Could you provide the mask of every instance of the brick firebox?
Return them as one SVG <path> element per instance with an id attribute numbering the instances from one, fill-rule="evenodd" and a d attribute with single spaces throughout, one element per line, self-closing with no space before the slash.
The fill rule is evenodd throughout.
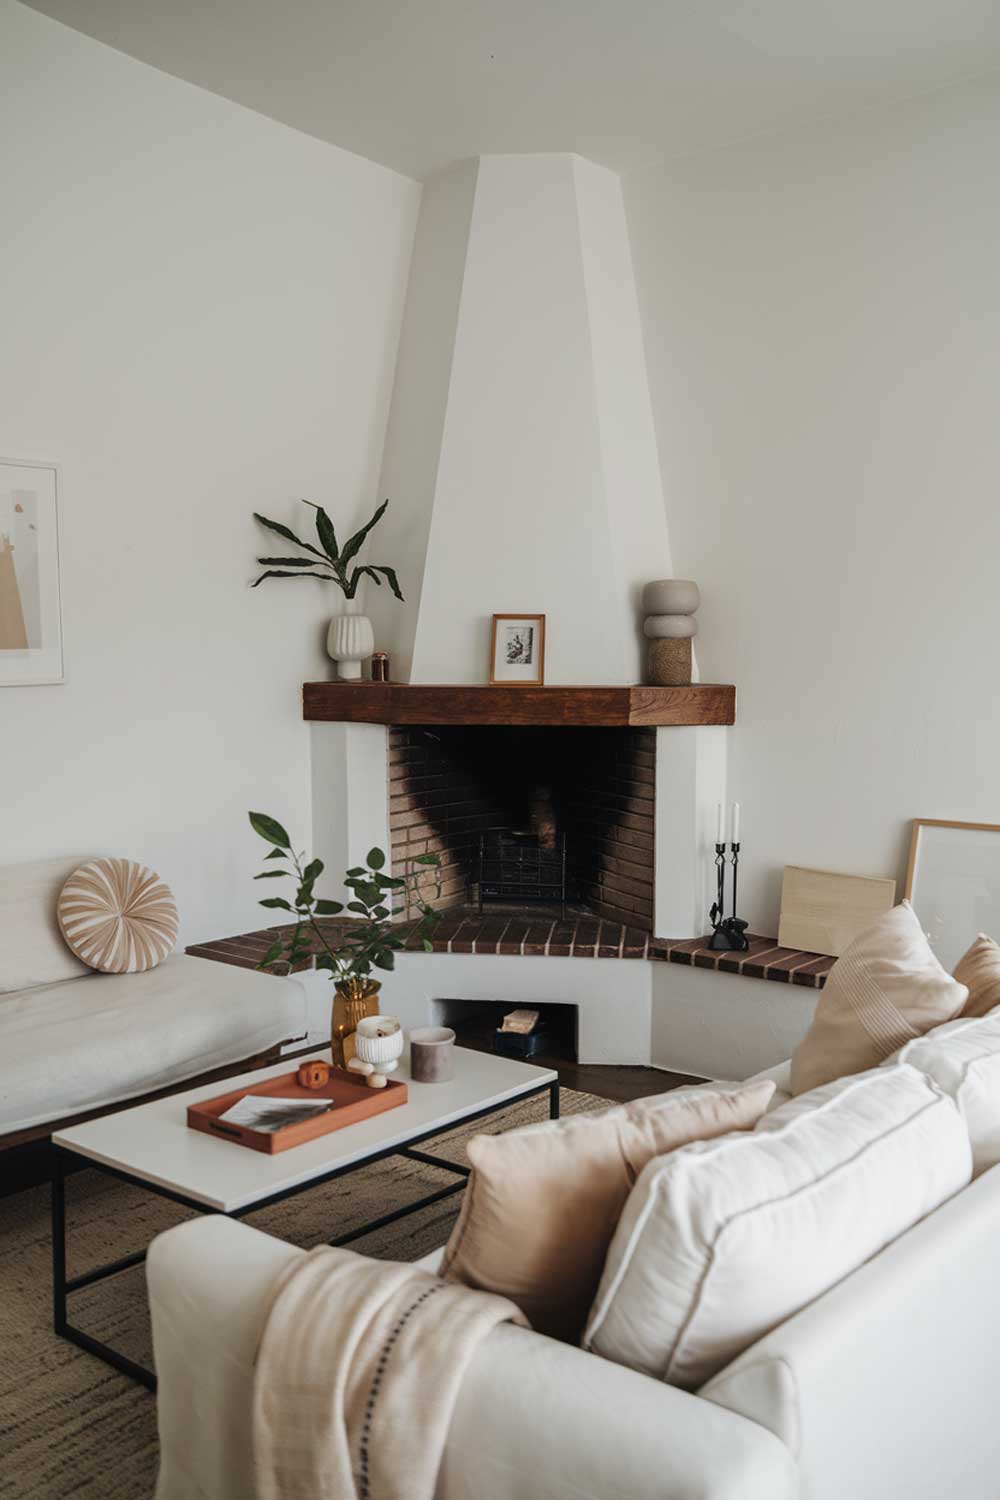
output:
<path id="1" fill-rule="evenodd" d="M 467 726 L 427 725 L 389 729 L 389 819 L 393 872 L 401 875 L 416 855 L 434 851 L 441 857 L 441 908 L 467 904 L 475 875 L 480 835 L 490 830 L 517 831 L 529 826 L 531 805 L 541 793 L 551 799 L 557 832 L 566 837 L 567 873 L 572 897 L 595 915 L 649 932 L 653 931 L 656 743 L 654 730 L 629 727 Z"/>

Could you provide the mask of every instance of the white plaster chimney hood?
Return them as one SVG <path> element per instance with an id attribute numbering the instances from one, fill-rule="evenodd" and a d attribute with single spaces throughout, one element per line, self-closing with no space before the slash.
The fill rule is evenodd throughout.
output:
<path id="1" fill-rule="evenodd" d="M 466 685 L 487 682 L 490 619 L 493 612 L 545 612 L 547 683 L 628 685 L 642 679 L 639 592 L 643 581 L 672 573 L 665 512 L 626 222 L 618 176 L 575 155 L 491 155 L 462 165 L 425 185 L 414 250 L 379 490 L 392 500 L 379 545 L 398 567 L 406 604 L 370 587 L 365 602 L 396 681 Z"/>

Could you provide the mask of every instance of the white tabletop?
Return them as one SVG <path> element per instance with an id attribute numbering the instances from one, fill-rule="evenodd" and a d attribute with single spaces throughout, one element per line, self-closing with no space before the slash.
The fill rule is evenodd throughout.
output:
<path id="1" fill-rule="evenodd" d="M 393 1077 L 409 1085 L 406 1104 L 273 1156 L 193 1130 L 186 1123 L 187 1106 L 290 1071 L 288 1061 L 115 1113 L 55 1133 L 53 1143 L 222 1212 L 235 1212 L 289 1188 L 305 1184 L 336 1168 L 358 1163 L 394 1145 L 403 1146 L 429 1131 L 445 1130 L 486 1107 L 514 1101 L 526 1093 L 558 1080 L 554 1071 L 463 1048 L 455 1048 L 455 1077 L 446 1083 L 424 1084 L 411 1081 L 406 1057 Z M 330 1060 L 328 1050 L 309 1055 Z"/>

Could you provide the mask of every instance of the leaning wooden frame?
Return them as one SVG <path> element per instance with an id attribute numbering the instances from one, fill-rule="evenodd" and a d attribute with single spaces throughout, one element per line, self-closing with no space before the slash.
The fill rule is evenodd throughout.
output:
<path id="1" fill-rule="evenodd" d="M 919 818 L 912 820 L 909 857 L 904 895 L 910 900 L 938 958 L 950 970 L 980 931 L 997 937 L 1000 926 L 1000 824 Z"/>

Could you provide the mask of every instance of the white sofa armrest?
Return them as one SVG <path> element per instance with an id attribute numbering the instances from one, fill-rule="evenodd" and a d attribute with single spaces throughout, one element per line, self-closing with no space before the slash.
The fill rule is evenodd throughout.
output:
<path id="1" fill-rule="evenodd" d="M 771 1432 L 740 1415 L 579 1350 L 505 1324 L 485 1339 L 463 1382 L 449 1436 L 438 1489 L 438 1500 L 573 1500 L 790 1500 L 798 1494 L 797 1468 L 787 1448 Z M 155 1500 L 254 1500 L 251 1421 L 253 1362 L 270 1288 L 280 1269 L 303 1252 L 236 1221 L 212 1215 L 174 1228 L 152 1242 L 147 1267 L 159 1392 L 161 1468 Z"/>
<path id="2" fill-rule="evenodd" d="M 155 1364 L 158 1377 L 157 1407 L 161 1466 L 154 1500 L 252 1500 L 255 1495 L 251 1432 L 253 1367 L 271 1286 L 284 1266 L 304 1253 L 295 1247 L 220 1215 L 211 1215 L 187 1222 L 156 1237 L 150 1245 L 146 1265 Z"/>
<path id="3" fill-rule="evenodd" d="M 1000 1377 L 1000 1283 L 997 1276 L 997 1244 L 1000 1237 L 1000 1170 L 999 1166 L 981 1176 L 812 1303 L 766 1335 L 702 1388 L 701 1396 L 771 1428 L 796 1455 L 803 1492 L 813 1500 L 899 1500 L 980 1499 L 1000 1493 L 1000 1425 L 996 1418 L 996 1393 Z"/>

